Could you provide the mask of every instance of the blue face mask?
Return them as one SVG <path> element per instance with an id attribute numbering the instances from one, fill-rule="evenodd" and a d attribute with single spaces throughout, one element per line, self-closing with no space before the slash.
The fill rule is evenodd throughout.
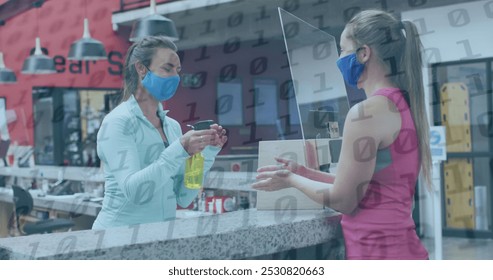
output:
<path id="1" fill-rule="evenodd" d="M 160 102 L 168 100 L 173 97 L 176 91 L 180 81 L 180 76 L 161 77 L 157 76 L 148 69 L 148 71 L 142 81 L 142 84 L 153 97 Z"/>
<path id="2" fill-rule="evenodd" d="M 337 60 L 337 65 L 345 81 L 350 85 L 357 88 L 357 83 L 360 77 L 364 70 L 365 65 L 359 62 L 356 55 L 357 52 L 346 56 L 342 57 Z"/>

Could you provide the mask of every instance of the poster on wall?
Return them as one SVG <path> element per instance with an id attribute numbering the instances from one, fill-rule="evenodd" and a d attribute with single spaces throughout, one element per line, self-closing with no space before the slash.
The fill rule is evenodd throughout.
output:
<path id="1" fill-rule="evenodd" d="M 224 126 L 243 126 L 242 93 L 242 85 L 240 80 L 233 80 L 226 82 L 218 82 L 217 87 L 217 100 L 216 111 L 218 122 Z"/>
<path id="2" fill-rule="evenodd" d="M 432 159 L 432 160 L 436 162 L 439 161 L 446 161 L 447 159 L 447 152 L 446 139 L 445 126 L 431 126 L 430 129 L 430 148 Z"/>
<path id="3" fill-rule="evenodd" d="M 254 80 L 255 116 L 255 121 L 257 125 L 275 125 L 278 118 L 278 114 L 277 101 L 278 97 L 277 90 L 277 84 L 275 80 L 261 79 L 256 79 Z"/>

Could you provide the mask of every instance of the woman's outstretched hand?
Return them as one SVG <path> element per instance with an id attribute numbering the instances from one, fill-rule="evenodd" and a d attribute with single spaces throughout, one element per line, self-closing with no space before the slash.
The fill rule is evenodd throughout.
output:
<path id="1" fill-rule="evenodd" d="M 273 171 L 284 169 L 288 170 L 293 173 L 303 176 L 303 173 L 305 169 L 305 166 L 299 164 L 295 161 L 288 159 L 283 158 L 275 157 L 275 160 L 279 163 L 276 165 L 270 165 L 262 167 L 261 167 L 256 171 L 258 172 Z"/>
<path id="2" fill-rule="evenodd" d="M 291 187 L 291 179 L 293 174 L 298 174 L 304 167 L 295 162 L 296 161 L 276 157 L 275 160 L 280 164 L 274 165 L 270 165 L 261 167 L 257 170 L 258 174 L 256 177 L 257 182 L 252 185 L 252 188 L 259 190 L 266 191 L 275 191 L 289 187 Z"/>

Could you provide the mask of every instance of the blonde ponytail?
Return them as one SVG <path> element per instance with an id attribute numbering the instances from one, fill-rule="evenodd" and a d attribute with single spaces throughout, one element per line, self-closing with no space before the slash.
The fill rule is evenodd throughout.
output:
<path id="1" fill-rule="evenodd" d="M 426 107 L 422 75 L 422 56 L 421 52 L 422 46 L 416 27 L 412 22 L 406 21 L 402 22 L 398 20 L 390 14 L 386 12 L 378 10 L 366 10 L 357 14 L 349 21 L 348 26 L 350 28 L 349 37 L 359 45 L 368 45 L 375 49 L 383 64 L 387 61 L 394 65 L 388 68 L 396 73 L 390 73 L 389 78 L 392 82 L 402 90 L 408 102 L 416 128 L 420 156 L 421 172 L 428 187 L 431 187 L 431 155 L 429 145 L 429 125 L 426 112 Z M 396 69 L 391 68 L 397 65 Z"/>

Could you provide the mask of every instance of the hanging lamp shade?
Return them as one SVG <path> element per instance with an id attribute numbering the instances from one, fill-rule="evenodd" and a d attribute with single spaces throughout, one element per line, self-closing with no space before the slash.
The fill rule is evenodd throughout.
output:
<path id="1" fill-rule="evenodd" d="M 175 27 L 174 22 L 167 18 L 163 16 L 156 14 L 146 16 L 146 17 L 134 23 L 134 24 L 129 41 L 133 42 L 137 41 L 146 36 L 153 36 L 160 35 L 164 36 L 173 41 L 178 40 L 178 34 Z"/>
<path id="2" fill-rule="evenodd" d="M 3 53 L 1 51 L 0 53 L 0 84 L 7 84 L 16 83 L 17 81 L 17 79 L 15 73 L 10 69 L 6 68 L 3 57 Z"/>
<path id="3" fill-rule="evenodd" d="M 0 84 L 9 84 L 16 83 L 17 81 L 16 74 L 11 69 L 7 68 L 6 68 L 4 60 L 3 54 L 0 50 Z M 5 25 L 5 21 L 4 20 L 0 20 L 0 26 L 4 26 Z M 0 38 L 2 38 L 1 34 Z"/>
<path id="4" fill-rule="evenodd" d="M 147 16 L 135 22 L 129 39 L 132 43 L 139 40 L 146 36 L 155 36 L 159 35 L 164 36 L 173 41 L 175 41 L 179 39 L 177 31 L 175 25 L 173 21 L 167 18 L 156 13 L 155 0 L 151 0 L 150 15 Z"/>
<path id="5" fill-rule="evenodd" d="M 75 41 L 71 46 L 69 51 L 68 58 L 70 60 L 102 60 L 107 59 L 107 54 L 105 50 L 104 45 L 99 41 L 91 38 L 89 31 L 89 25 L 88 20 L 86 17 L 84 20 L 84 30 L 83 37 L 79 40 Z"/>
<path id="6" fill-rule="evenodd" d="M 21 73 L 26 74 L 50 74 L 57 73 L 53 59 L 43 54 L 41 50 L 40 39 L 39 37 L 36 37 L 36 43 L 35 50 L 34 54 L 25 59 Z"/>

